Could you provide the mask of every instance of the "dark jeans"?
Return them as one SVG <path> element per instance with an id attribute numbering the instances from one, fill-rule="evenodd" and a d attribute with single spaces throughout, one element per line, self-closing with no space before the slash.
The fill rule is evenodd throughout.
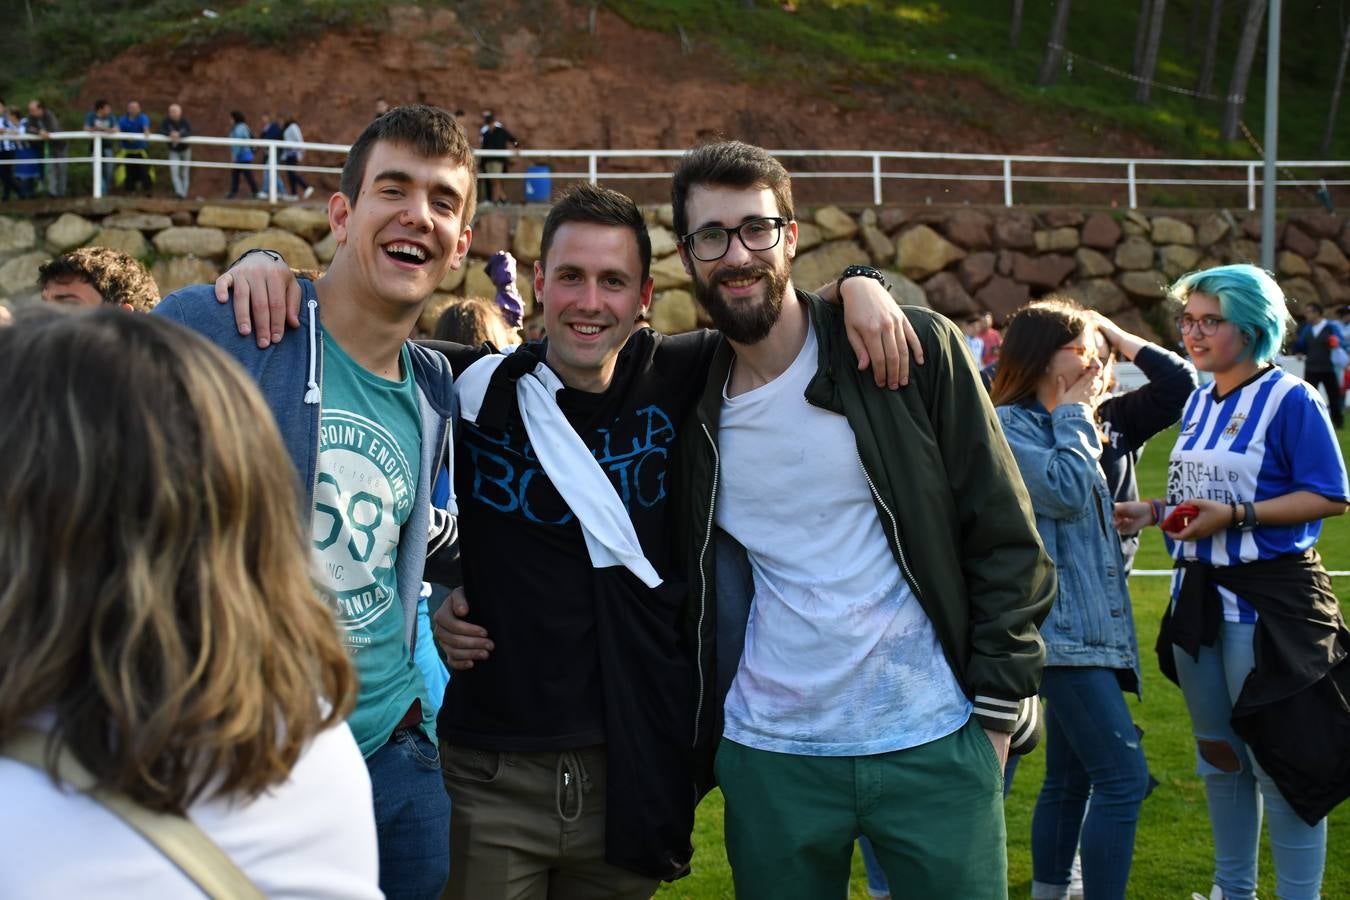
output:
<path id="1" fill-rule="evenodd" d="M 237 193 L 239 184 L 239 178 L 242 176 L 248 183 L 250 192 L 250 196 L 258 193 L 258 188 L 251 169 L 231 169 L 231 174 L 230 187 L 228 197 L 234 197 Z"/>
<path id="2" fill-rule="evenodd" d="M 1098 898 L 1124 898 L 1132 859 L 1139 808 L 1148 790 L 1148 770 L 1140 741 L 1114 672 L 1107 668 L 1054 666 L 1045 668 L 1040 692 L 1046 701 L 1046 774 L 1032 820 L 1033 897 L 1054 896 L 1048 890 L 1069 884 L 1072 862 L 1080 843 L 1086 896 Z"/>
<path id="3" fill-rule="evenodd" d="M 380 864 L 380 887 L 388 900 L 433 900 L 440 895 L 449 874 L 448 846 L 449 842 L 450 800 L 442 782 L 438 750 L 419 728 L 404 728 L 395 731 L 387 743 L 366 760 L 371 781 Z"/>
<path id="4" fill-rule="evenodd" d="M 295 194 L 299 194 L 309 185 L 305 178 L 298 172 L 292 171 L 287 171 L 286 174 L 290 188 L 290 193 Z M 284 165 L 299 165 L 299 159 L 292 155 L 283 155 L 280 162 Z"/>
<path id="5" fill-rule="evenodd" d="M 14 193 L 22 196 L 19 183 L 14 174 L 15 166 L 0 163 L 0 183 L 3 187 L 3 200 L 9 200 Z M 15 160 L 15 153 L 11 150 L 6 151 L 0 151 L 0 162 Z"/>
<path id="6" fill-rule="evenodd" d="M 148 167 L 135 161 L 148 159 L 148 152 L 141 150 L 134 150 L 125 152 L 124 157 L 125 178 L 123 187 L 128 194 L 142 188 L 148 195 L 152 190 L 152 183 Z"/>
<path id="7" fill-rule="evenodd" d="M 1340 387 L 1334 371 L 1305 371 L 1305 380 L 1316 389 L 1319 386 L 1325 387 L 1330 414 L 1333 425 L 1338 429 L 1342 427 L 1343 421 L 1343 408 Z"/>

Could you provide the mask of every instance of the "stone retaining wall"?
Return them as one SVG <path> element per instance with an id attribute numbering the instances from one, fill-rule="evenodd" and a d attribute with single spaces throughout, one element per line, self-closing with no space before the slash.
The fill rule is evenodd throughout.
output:
<path id="1" fill-rule="evenodd" d="M 852 212 L 829 206 L 801 212 L 794 283 L 810 290 L 831 279 L 847 264 L 866 263 L 885 270 L 900 301 L 930 307 L 955 318 L 987 309 L 999 323 L 1026 300 L 1054 291 L 1066 294 L 1149 337 L 1164 318 L 1152 314 L 1168 283 L 1185 272 L 1223 263 L 1259 261 L 1260 217 L 1226 210 L 1145 214 L 1141 212 L 959 208 L 869 209 Z M 277 248 L 296 268 L 323 268 L 335 252 L 325 209 L 295 206 L 279 210 L 219 205 L 169 210 L 155 212 L 134 206 L 24 218 L 0 216 L 0 301 L 14 306 L 36 301 L 36 268 L 55 254 L 86 244 L 114 246 L 146 261 L 163 294 L 190 283 L 213 280 L 227 262 L 251 247 Z M 1320 300 L 1328 306 L 1350 303 L 1350 231 L 1341 217 L 1323 212 L 1299 212 L 1279 224 L 1277 274 L 1295 312 L 1307 300 Z M 431 323 L 451 296 L 494 294 L 481 262 L 498 249 L 510 249 L 521 263 L 521 293 L 532 307 L 531 263 L 537 258 L 545 211 L 537 207 L 494 208 L 478 215 L 469 263 L 445 278 L 423 321 Z M 652 239 L 655 294 L 651 317 L 657 329 L 678 333 L 706 323 L 688 291 L 689 281 L 678 258 L 670 206 L 646 209 Z"/>

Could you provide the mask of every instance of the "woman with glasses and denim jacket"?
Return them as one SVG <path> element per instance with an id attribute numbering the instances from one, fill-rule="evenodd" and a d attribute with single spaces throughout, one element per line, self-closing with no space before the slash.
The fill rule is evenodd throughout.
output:
<path id="1" fill-rule="evenodd" d="M 992 399 L 1032 501 L 1038 531 L 1057 568 L 1058 596 L 1041 630 L 1047 653 L 1041 692 L 1046 701 L 1046 773 L 1032 823 L 1033 899 L 1069 897 L 1070 869 L 1081 838 L 1083 884 L 1087 897 L 1124 898 L 1140 806 L 1148 788 L 1148 768 L 1122 690 L 1139 691 L 1138 651 L 1120 541 L 1111 525 L 1112 495 L 1099 461 L 1104 448 L 1096 411 L 1105 394 L 1092 314 L 1065 300 L 1049 299 L 1029 304 L 1010 319 L 1004 335 L 998 372 L 991 388 Z"/>
<path id="2" fill-rule="evenodd" d="M 1118 504 L 1114 520 L 1122 533 L 1157 524 L 1176 563 L 1170 604 L 1157 645 L 1161 669 L 1182 688 L 1196 740 L 1198 770 L 1206 785 L 1217 865 L 1209 900 L 1245 900 L 1254 896 L 1263 805 L 1269 826 L 1280 899 L 1318 898 L 1326 852 L 1326 813 L 1350 792 L 1346 747 L 1350 745 L 1350 664 L 1339 665 L 1350 651 L 1350 637 L 1315 546 L 1323 518 L 1342 514 L 1347 508 L 1346 469 L 1324 402 L 1314 388 L 1271 363 L 1286 334 L 1286 297 L 1268 273 L 1251 265 L 1230 265 L 1184 275 L 1169 291 L 1185 308 L 1176 323 L 1195 366 L 1214 378 L 1189 399 L 1170 459 L 1166 499 Z"/>

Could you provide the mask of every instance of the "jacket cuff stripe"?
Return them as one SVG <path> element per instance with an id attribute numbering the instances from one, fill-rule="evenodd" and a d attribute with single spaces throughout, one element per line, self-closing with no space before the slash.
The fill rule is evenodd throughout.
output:
<path id="1" fill-rule="evenodd" d="M 1019 718 L 1018 712 L 1010 712 L 999 710 L 993 710 L 983 709 L 976 706 L 975 711 L 976 715 L 984 718 L 1014 721 Z"/>
<path id="2" fill-rule="evenodd" d="M 992 707 L 1002 707 L 1015 710 L 1020 706 L 1021 700 L 1011 700 L 976 694 L 974 698 L 974 703 L 979 706 Z"/>

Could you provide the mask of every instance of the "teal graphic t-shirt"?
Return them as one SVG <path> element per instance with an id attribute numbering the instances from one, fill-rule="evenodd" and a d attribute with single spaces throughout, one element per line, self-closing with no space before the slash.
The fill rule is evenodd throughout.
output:
<path id="1" fill-rule="evenodd" d="M 349 723 L 364 756 L 369 757 L 387 740 L 414 700 L 420 699 L 425 733 L 434 741 L 434 721 L 424 683 L 405 642 L 405 615 L 398 594 L 395 566 L 400 532 L 411 512 L 419 476 L 421 436 L 418 400 L 407 347 L 401 351 L 401 381 L 391 381 L 373 374 L 354 362 L 332 337 L 325 332 L 320 441 L 312 527 L 319 587 L 335 612 L 360 680 L 359 698 Z"/>

